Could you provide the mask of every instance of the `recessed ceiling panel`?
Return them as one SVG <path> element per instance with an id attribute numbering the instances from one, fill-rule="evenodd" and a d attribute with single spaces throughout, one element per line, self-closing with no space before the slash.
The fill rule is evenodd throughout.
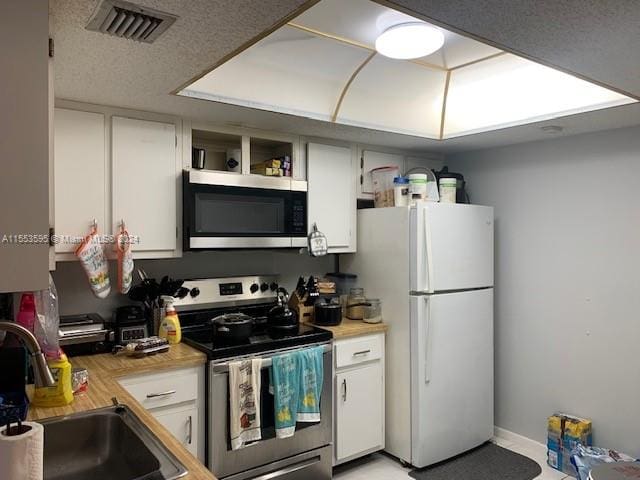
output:
<path id="1" fill-rule="evenodd" d="M 293 114 L 323 120 L 330 120 L 344 86 L 352 73 L 371 54 L 367 50 L 301 31 L 291 27 L 283 27 L 187 87 L 181 94 L 189 96 L 267 110 Z"/>
<path id="2" fill-rule="evenodd" d="M 336 120 L 341 123 L 394 132 L 433 138 L 439 138 L 441 114 L 446 73 L 409 62 L 389 59 L 377 54 L 360 72 L 347 90 Z"/>
<path id="3" fill-rule="evenodd" d="M 445 36 L 444 46 L 433 54 L 414 60 L 393 60 L 376 53 L 374 47 L 376 38 L 389 27 L 419 20 L 369 0 L 322 0 L 282 27 L 216 68 L 180 92 L 182 95 L 373 129 L 437 139 L 451 138 L 631 103 L 636 100 L 583 80 L 440 28 Z"/>
<path id="4" fill-rule="evenodd" d="M 444 134 L 446 138 L 491 130 L 583 112 L 616 106 L 634 102 L 633 99 L 556 70 L 535 63 L 510 54 L 499 56 L 452 72 L 447 101 Z"/>
<path id="5" fill-rule="evenodd" d="M 368 0 L 322 0 L 292 21 L 291 23 L 333 36 L 353 41 L 374 49 L 376 37 L 390 27 L 402 23 L 417 22 L 415 18 Z M 450 68 L 493 55 L 501 51 L 497 49 L 474 40 L 440 28 L 445 36 L 445 46 L 436 53 L 424 57 L 419 60 L 444 68 Z"/>

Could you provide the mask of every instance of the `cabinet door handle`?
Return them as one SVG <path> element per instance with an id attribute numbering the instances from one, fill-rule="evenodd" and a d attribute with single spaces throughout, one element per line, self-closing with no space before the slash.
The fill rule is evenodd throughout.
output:
<path id="1" fill-rule="evenodd" d="M 372 350 L 368 349 L 366 350 L 355 352 L 353 354 L 354 358 L 356 356 L 365 355 L 371 352 L 371 351 Z"/>
<path id="2" fill-rule="evenodd" d="M 191 414 L 188 418 L 188 430 L 187 443 L 190 445 L 192 442 L 192 417 Z"/>
<path id="3" fill-rule="evenodd" d="M 168 390 L 168 391 L 156 393 L 147 394 L 146 397 L 150 399 L 150 398 L 154 398 L 168 396 L 176 393 L 176 390 Z"/>
<path id="4" fill-rule="evenodd" d="M 343 379 L 342 386 L 343 392 L 342 397 L 344 402 L 346 402 L 347 398 L 347 384 L 346 379 Z"/>

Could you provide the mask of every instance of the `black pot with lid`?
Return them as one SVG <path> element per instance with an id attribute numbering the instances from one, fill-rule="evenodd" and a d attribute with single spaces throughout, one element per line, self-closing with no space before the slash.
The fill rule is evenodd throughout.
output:
<path id="1" fill-rule="evenodd" d="M 314 323 L 323 326 L 334 326 L 339 325 L 342 321 L 342 306 L 340 302 L 340 298 L 337 296 L 323 296 L 314 304 Z"/>
<path id="2" fill-rule="evenodd" d="M 211 321 L 214 332 L 214 336 L 227 340 L 237 342 L 242 342 L 247 340 L 253 332 L 253 318 L 243 313 L 227 313 L 214 318 Z"/>

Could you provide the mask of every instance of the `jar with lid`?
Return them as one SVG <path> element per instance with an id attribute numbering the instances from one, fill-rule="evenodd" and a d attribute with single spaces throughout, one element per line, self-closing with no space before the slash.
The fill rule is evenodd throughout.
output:
<path id="1" fill-rule="evenodd" d="M 413 205 L 413 199 L 420 200 L 425 200 L 428 198 L 427 187 L 428 175 L 423 173 L 414 173 L 409 175 L 410 192 Z"/>
<path id="2" fill-rule="evenodd" d="M 367 323 L 382 323 L 382 316 L 381 303 L 380 299 L 372 298 L 366 300 L 363 313 L 363 321 Z"/>
<path id="3" fill-rule="evenodd" d="M 409 205 L 409 192 L 410 188 L 408 179 L 404 177 L 394 177 L 394 204 L 396 207 Z"/>
<path id="4" fill-rule="evenodd" d="M 456 203 L 457 182 L 457 178 L 441 177 L 439 181 L 439 188 L 440 202 L 445 203 Z"/>
<path id="5" fill-rule="evenodd" d="M 363 288 L 351 288 L 347 301 L 346 315 L 348 319 L 355 320 L 362 320 L 364 316 L 364 307 L 366 300 Z"/>

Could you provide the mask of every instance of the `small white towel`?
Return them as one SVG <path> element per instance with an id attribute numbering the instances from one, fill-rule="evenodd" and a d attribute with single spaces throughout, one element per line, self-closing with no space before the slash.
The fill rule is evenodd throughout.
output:
<path id="1" fill-rule="evenodd" d="M 230 429 L 230 433 L 232 450 L 240 449 L 261 439 L 260 407 L 261 371 L 262 359 L 253 359 L 229 363 Z"/>

